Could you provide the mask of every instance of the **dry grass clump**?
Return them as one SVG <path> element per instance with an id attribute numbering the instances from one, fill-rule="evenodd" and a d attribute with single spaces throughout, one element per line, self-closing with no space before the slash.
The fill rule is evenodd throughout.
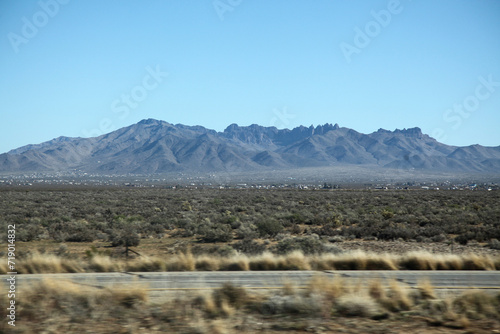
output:
<path id="1" fill-rule="evenodd" d="M 283 287 L 281 291 L 283 295 L 287 296 L 288 295 L 293 295 L 297 292 L 293 283 L 286 279 L 283 282 Z"/>
<path id="2" fill-rule="evenodd" d="M 394 312 L 411 310 L 409 309 L 414 305 L 409 295 L 409 290 L 403 287 L 395 280 L 391 280 L 389 284 L 389 289 L 386 298 L 381 300 L 382 304 L 389 310 Z"/>
<path id="3" fill-rule="evenodd" d="M 500 293 L 495 296 L 481 291 L 468 291 L 463 294 L 454 298 L 449 297 L 445 299 L 437 299 L 424 300 L 417 304 L 414 308 L 417 312 L 433 319 L 432 324 L 457 329 L 461 329 L 469 327 L 471 321 L 490 319 L 500 319 Z"/>
<path id="4" fill-rule="evenodd" d="M 380 313 L 380 307 L 374 299 L 368 295 L 344 295 L 337 299 L 335 303 L 335 309 L 337 313 L 343 316 L 368 317 L 372 317 L 379 313 Z"/>
<path id="5" fill-rule="evenodd" d="M 229 305 L 236 308 L 241 308 L 247 301 L 248 296 L 246 290 L 243 288 L 235 286 L 230 283 L 226 283 L 219 289 L 213 291 L 213 297 L 215 301 L 217 306 L 221 307 L 225 301 Z"/>
<path id="6" fill-rule="evenodd" d="M 468 291 L 454 300 L 453 305 L 454 309 L 457 313 L 466 315 L 469 319 L 500 318 L 500 293 L 495 296 L 491 295 L 482 291 Z"/>
<path id="7" fill-rule="evenodd" d="M 496 266 L 500 264 L 500 260 L 486 255 L 469 254 L 465 255 L 441 254 L 434 254 L 426 252 L 413 252 L 401 255 L 389 254 L 372 254 L 360 251 L 341 254 L 305 255 L 299 251 L 294 251 L 285 255 L 278 255 L 268 252 L 255 256 L 238 255 L 229 257 L 216 257 L 209 255 L 200 255 L 195 257 L 190 253 L 182 253 L 171 258 L 167 265 L 167 270 L 206 270 L 210 271 L 219 270 L 253 270 L 257 271 L 276 270 L 406 270 L 495 270 Z"/>
<path id="8" fill-rule="evenodd" d="M 147 302 L 148 298 L 148 294 L 145 288 L 132 287 L 134 288 L 120 289 L 108 289 L 107 293 L 108 293 L 110 298 L 120 305 L 124 306 L 128 308 L 132 308 L 135 304 L 136 305 Z"/>
<path id="9" fill-rule="evenodd" d="M 361 251 L 355 251 L 350 253 L 342 254 L 330 259 L 329 261 L 334 269 L 339 270 L 397 270 L 398 268 L 394 261 L 394 256 L 389 254 L 371 254 Z"/>
<path id="10" fill-rule="evenodd" d="M 141 287 L 132 289 L 114 288 L 99 289 L 64 281 L 43 281 L 32 286 L 25 287 L 17 299 L 18 315 L 16 330 L 27 333 L 47 332 L 54 333 L 80 333 L 84 332 L 101 333 L 211 333 L 256 332 L 261 331 L 263 327 L 251 327 L 246 319 L 259 319 L 260 326 L 267 321 L 277 321 L 281 324 L 295 318 L 305 320 L 322 318 L 357 317 L 381 320 L 402 317 L 395 314 L 404 311 L 411 311 L 412 319 L 423 319 L 432 325 L 458 329 L 468 328 L 474 321 L 487 319 L 492 320 L 500 318 L 500 295 L 495 296 L 479 291 L 471 291 L 455 298 L 440 299 L 435 296 L 433 289 L 428 281 L 419 282 L 418 295 L 412 301 L 410 289 L 390 280 L 386 286 L 379 280 L 370 281 L 366 289 L 357 282 L 350 283 L 342 279 L 323 276 L 312 277 L 306 290 L 297 289 L 289 283 L 280 291 L 264 295 L 249 291 L 227 282 L 220 288 L 195 296 L 190 294 L 173 296 L 169 299 L 158 303 L 149 302 L 147 289 Z M 6 318 L 0 321 L 0 332 L 6 328 Z M 2 295 L 0 301 L 6 302 L 6 296 Z M 406 317 L 411 313 L 405 312 L 402 316 Z"/>
<path id="11" fill-rule="evenodd" d="M 140 310 L 148 301 L 146 289 L 135 287 L 127 290 L 107 289 L 97 289 L 61 280 L 46 280 L 31 286 L 24 288 L 17 298 L 18 316 L 16 323 L 16 330 L 18 326 L 22 333 L 25 328 L 32 330 L 27 332 L 41 332 L 47 330 L 54 333 L 62 333 L 68 330 L 70 324 L 82 324 L 86 322 L 98 322 L 104 319 L 112 319 L 116 317 L 122 317 L 127 318 L 133 315 L 140 316 Z"/>
<path id="12" fill-rule="evenodd" d="M 317 257 L 313 256 L 305 256 L 302 252 L 298 251 L 294 251 L 288 254 L 278 256 L 269 252 L 266 252 L 260 255 L 253 257 L 248 258 L 249 268 L 250 270 L 259 271 L 282 270 L 311 270 L 311 262 L 316 261 Z"/>
<path id="13" fill-rule="evenodd" d="M 250 270 L 250 266 L 249 259 L 246 255 L 235 255 L 237 256 L 232 256 L 228 258 L 221 258 L 220 261 L 220 265 L 219 263 L 220 270 L 231 271 L 246 271 Z"/>
<path id="14" fill-rule="evenodd" d="M 89 271 L 96 272 L 113 272 L 122 271 L 123 269 L 122 261 L 116 259 L 112 259 L 111 257 L 103 255 L 95 255 L 89 259 L 88 263 L 88 267 Z"/>
<path id="15" fill-rule="evenodd" d="M 306 292 L 310 294 L 322 294 L 325 298 L 334 300 L 340 297 L 340 296 L 349 292 L 349 288 L 350 288 L 345 280 L 341 278 L 332 278 L 324 276 L 317 275 L 312 278 L 307 286 Z"/>
<path id="16" fill-rule="evenodd" d="M 48 254 L 41 254 L 36 252 L 22 260 L 16 262 L 16 269 L 19 274 L 27 274 L 50 273 L 71 273 L 84 272 L 85 270 L 79 261 L 60 257 L 56 255 Z"/>
<path id="17" fill-rule="evenodd" d="M 309 282 L 304 292 L 306 296 L 321 296 L 317 302 L 319 308 L 321 313 L 324 317 L 328 317 L 331 313 L 335 302 L 341 296 L 349 293 L 350 287 L 343 278 L 334 278 L 321 275 L 315 275 Z"/>
<path id="18" fill-rule="evenodd" d="M 497 265 L 498 257 L 494 258 L 490 256 L 486 255 L 466 254 L 462 255 L 444 254 L 434 254 L 426 252 L 411 252 L 400 257 L 398 261 L 398 268 L 405 270 L 493 270 L 498 269 Z"/>
<path id="19" fill-rule="evenodd" d="M 433 287 L 432 284 L 429 279 L 426 279 L 418 283 L 417 288 L 419 293 L 418 297 L 424 299 L 424 300 L 431 299 L 435 299 L 437 298 Z"/>
<path id="20" fill-rule="evenodd" d="M 382 283 L 379 279 L 371 280 L 368 286 L 368 292 L 370 296 L 376 300 L 385 300 L 386 298 L 386 291 Z"/>
<path id="21" fill-rule="evenodd" d="M 166 271 L 166 264 L 164 260 L 158 258 L 152 257 L 142 257 L 126 263 L 126 270 L 132 272 L 161 272 Z"/>
<path id="22" fill-rule="evenodd" d="M 187 252 L 185 253 L 180 253 L 177 255 L 169 259 L 166 264 L 166 270 L 169 271 L 194 271 L 196 268 L 196 262 L 194 256 L 190 253 L 192 252 Z"/>
<path id="23" fill-rule="evenodd" d="M 392 312 L 397 312 L 410 310 L 414 304 L 414 302 L 411 297 L 411 293 L 409 289 L 401 285 L 395 280 L 390 280 L 388 285 L 386 288 L 379 279 L 371 280 L 368 285 L 368 295 L 385 309 Z M 431 287 L 425 286 L 426 294 L 430 294 L 433 293 Z M 417 299 L 425 299 L 421 297 Z M 424 288 L 424 281 L 422 285 Z"/>
<path id="24" fill-rule="evenodd" d="M 463 268 L 463 263 L 462 259 L 459 255 L 449 254 L 433 254 L 433 256 L 436 262 L 436 270 L 462 270 Z"/>
<path id="25" fill-rule="evenodd" d="M 500 258 L 486 255 L 467 254 L 463 255 L 443 254 L 434 254 L 426 252 L 413 252 L 401 255 L 389 254 L 376 254 L 357 251 L 339 254 L 305 255 L 298 250 L 285 255 L 277 255 L 267 252 L 254 256 L 241 255 L 223 256 L 204 254 L 195 256 L 189 251 L 171 256 L 167 259 L 156 257 L 137 257 L 133 259 L 114 258 L 107 254 L 97 253 L 82 259 L 72 259 L 51 254 L 44 254 L 34 253 L 17 261 L 16 266 L 19 273 L 27 274 L 44 273 L 110 272 L 127 271 L 155 272 L 166 271 L 215 271 L 219 270 L 230 271 L 241 271 L 252 270 L 257 271 L 280 270 L 496 270 L 500 270 Z M 4 274 L 8 271 L 5 262 L 0 267 L 0 273 Z"/>
<path id="26" fill-rule="evenodd" d="M 264 252 L 263 254 L 253 257 L 252 256 L 249 260 L 249 264 L 250 270 L 259 271 L 264 271 L 277 270 L 276 255 L 273 254 L 269 252 Z"/>
<path id="27" fill-rule="evenodd" d="M 198 308 L 204 312 L 206 317 L 211 318 L 216 318 L 220 313 L 219 309 L 216 304 L 214 300 L 212 295 L 207 292 L 200 295 L 196 297 L 193 301 L 193 306 Z"/>
<path id="28" fill-rule="evenodd" d="M 196 257 L 195 262 L 195 269 L 199 271 L 216 271 L 220 269 L 220 261 L 212 256 L 204 255 Z"/>
<path id="29" fill-rule="evenodd" d="M 334 270 L 335 268 L 333 264 L 338 255 L 334 254 L 332 254 L 326 253 L 328 254 L 315 255 L 309 256 L 309 263 L 311 267 L 312 270 L 317 270 L 321 271 L 326 270 Z"/>
<path id="30" fill-rule="evenodd" d="M 364 270 L 366 267 L 366 258 L 364 253 L 360 252 L 351 253 L 339 256 L 329 261 L 331 265 L 335 270 Z"/>
<path id="31" fill-rule="evenodd" d="M 466 270 L 494 270 L 496 269 L 494 260 L 491 257 L 487 256 L 481 256 L 473 254 L 468 254 L 463 260 L 463 269 Z"/>
<path id="32" fill-rule="evenodd" d="M 311 268 L 309 263 L 309 259 L 300 251 L 294 251 L 286 255 L 282 256 L 276 258 L 277 266 L 277 270 L 310 270 Z"/>
<path id="33" fill-rule="evenodd" d="M 398 268 L 396 264 L 394 262 L 393 256 L 387 255 L 379 257 L 373 254 L 367 257 L 365 270 L 397 270 Z"/>
<path id="34" fill-rule="evenodd" d="M 8 268 L 8 262 L 6 261 L 1 261 L 0 264 L 0 274 L 5 274 L 10 271 Z"/>
<path id="35" fill-rule="evenodd" d="M 260 303 L 259 311 L 265 315 L 282 315 L 305 316 L 313 316 L 315 317 L 321 314 L 329 315 L 329 313 L 321 312 L 322 308 L 321 306 L 324 302 L 322 296 L 315 294 L 312 295 L 296 293 L 294 294 L 276 294 L 267 298 Z"/>
<path id="36" fill-rule="evenodd" d="M 435 255 L 427 252 L 411 252 L 401 256 L 398 260 L 398 267 L 405 270 L 437 270 L 437 264 Z"/>
<path id="37" fill-rule="evenodd" d="M 212 290 L 212 293 L 203 293 L 192 300 L 192 305 L 203 312 L 204 316 L 210 319 L 214 319 L 218 317 L 230 317 L 239 309 L 249 304 L 252 300 L 244 288 L 238 287 L 230 283 L 226 283 L 219 289 Z"/>

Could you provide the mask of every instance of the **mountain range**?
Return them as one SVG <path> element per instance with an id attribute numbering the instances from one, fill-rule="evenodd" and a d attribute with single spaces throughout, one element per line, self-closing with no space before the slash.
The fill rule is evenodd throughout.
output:
<path id="1" fill-rule="evenodd" d="M 23 146 L 0 155 L 0 173 L 28 172 L 75 171 L 112 174 L 144 174 L 178 172 L 252 171 L 314 167 L 359 165 L 383 168 L 396 168 L 456 172 L 474 172 L 497 173 L 500 169 L 500 147 L 486 147 L 479 145 L 461 147 L 445 145 L 425 134 L 418 128 L 390 131 L 381 129 L 367 135 L 351 129 L 329 124 L 308 127 L 300 126 L 290 130 L 256 125 L 242 126 L 231 124 L 222 133 L 200 126 L 174 125 L 161 120 L 147 119 L 127 127 L 94 138 L 81 138 L 61 137 L 39 144 Z"/>

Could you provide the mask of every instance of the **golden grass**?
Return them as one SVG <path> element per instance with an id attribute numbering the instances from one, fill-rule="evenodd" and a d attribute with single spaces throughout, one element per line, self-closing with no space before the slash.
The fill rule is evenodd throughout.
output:
<path id="1" fill-rule="evenodd" d="M 391 280 L 389 284 L 389 289 L 386 298 L 382 299 L 382 304 L 388 309 L 394 312 L 410 310 L 413 305 L 413 303 L 409 295 L 409 290 L 405 288 L 401 285 L 395 280 Z"/>
<path id="2" fill-rule="evenodd" d="M 90 258 L 88 263 L 88 267 L 91 271 L 98 272 L 114 272 L 123 270 L 123 261 L 117 261 L 107 256 L 100 255 L 96 255 Z"/>
<path id="3" fill-rule="evenodd" d="M 329 259 L 332 267 L 337 270 L 397 270 L 398 268 L 395 262 L 395 256 L 390 254 L 372 254 L 361 251 L 354 251 L 349 253 L 343 254 L 333 257 Z"/>
<path id="4" fill-rule="evenodd" d="M 33 253 L 31 256 L 24 260 L 17 261 L 16 265 L 16 269 L 18 273 L 34 274 L 43 273 L 71 273 L 84 272 L 84 269 L 80 266 L 80 262 L 77 260 L 68 259 L 57 256 L 56 255 L 48 254 Z"/>
<path id="5" fill-rule="evenodd" d="M 343 316 L 358 317 L 372 317 L 380 312 L 380 307 L 374 299 L 368 295 L 361 295 L 355 294 L 353 295 L 346 295 L 342 296 L 337 300 L 335 304 L 335 309 L 337 313 Z"/>
<path id="6" fill-rule="evenodd" d="M 246 255 L 236 255 L 228 258 L 222 258 L 221 257 L 219 266 L 220 270 L 231 271 L 246 271 L 250 270 L 250 266 L 249 259 Z"/>
<path id="7" fill-rule="evenodd" d="M 249 259 L 249 266 L 250 270 L 261 271 L 277 270 L 276 255 L 273 254 L 269 252 L 264 252 L 263 254 L 259 255 L 256 256 Z"/>
<path id="8" fill-rule="evenodd" d="M 386 298 L 386 291 L 382 284 L 381 280 L 379 279 L 374 279 L 369 283 L 368 290 L 370 296 L 374 299 L 379 301 L 387 299 Z"/>
<path id="9" fill-rule="evenodd" d="M 311 294 L 315 293 L 324 295 L 328 299 L 334 299 L 338 298 L 349 291 L 349 287 L 344 279 L 340 278 L 334 278 L 322 276 L 317 275 L 312 278 L 309 283 L 306 291 Z"/>
<path id="10" fill-rule="evenodd" d="M 277 264 L 277 270 L 310 270 L 311 268 L 309 263 L 309 259 L 300 251 L 295 251 L 291 253 L 284 256 L 280 256 L 276 258 Z"/>
<path id="11" fill-rule="evenodd" d="M 464 260 L 463 269 L 466 270 L 495 270 L 495 262 L 491 257 L 487 256 L 483 256 L 472 254 L 471 254 L 466 258 Z"/>
<path id="12" fill-rule="evenodd" d="M 463 294 L 454 300 L 453 304 L 454 310 L 458 313 L 464 314 L 468 317 L 472 319 L 480 319 L 492 317 L 496 317 L 500 316 L 500 295 L 493 296 L 483 291 L 468 291 Z"/>
<path id="13" fill-rule="evenodd" d="M 283 282 L 282 294 L 286 296 L 289 295 L 294 295 L 296 291 L 294 284 L 287 279 L 286 278 Z"/>
<path id="14" fill-rule="evenodd" d="M 496 296 L 477 291 L 471 291 L 454 298 L 440 299 L 433 295 L 433 288 L 428 281 L 419 282 L 418 290 L 424 298 L 410 299 L 412 289 L 395 281 L 389 281 L 386 286 L 379 280 L 371 280 L 365 289 L 359 282 L 347 282 L 343 279 L 323 276 L 314 276 L 305 290 L 297 289 L 288 282 L 282 290 L 261 295 L 227 283 L 218 289 L 196 296 L 189 293 L 180 297 L 174 296 L 160 303 L 148 301 L 148 291 L 143 287 L 98 289 L 65 281 L 45 281 L 23 288 L 23 292 L 18 296 L 16 305 L 21 316 L 16 325 L 20 332 L 32 333 L 46 331 L 53 333 L 80 333 L 82 328 L 91 328 L 92 333 L 143 333 L 179 332 L 194 333 L 229 333 L 238 332 L 246 326 L 250 326 L 245 319 L 258 319 L 261 323 L 271 320 L 282 321 L 289 319 L 316 319 L 320 317 L 334 320 L 339 317 L 373 318 L 382 321 L 393 318 L 391 314 L 410 310 L 412 315 L 425 319 L 435 325 L 458 329 L 469 328 L 474 321 L 488 319 L 492 320 L 500 318 L 500 295 Z M 277 317 L 262 317 L 263 306 L 271 307 Z M 6 318 L 0 321 L 0 329 L 6 328 Z M 259 332 L 255 326 L 244 332 Z M 4 295 L 0 301 L 6 300 Z"/>
<path id="15" fill-rule="evenodd" d="M 220 265 L 219 261 L 215 258 L 207 255 L 202 255 L 198 257 L 197 257 L 195 261 L 195 269 L 199 271 L 215 271 L 219 270 L 220 266 Z"/>
<path id="16" fill-rule="evenodd" d="M 180 253 L 176 256 L 172 257 L 167 261 L 166 266 L 167 271 L 194 271 L 196 267 L 196 264 L 194 256 L 189 252 L 185 253 Z"/>
<path id="17" fill-rule="evenodd" d="M 51 254 L 44 254 L 34 253 L 17 261 L 16 266 L 17 272 L 21 274 L 50 273 L 103 272 L 134 271 L 152 272 L 167 271 L 215 271 L 219 270 L 230 271 L 243 271 L 252 270 L 256 271 L 281 270 L 500 270 L 500 256 L 494 256 L 470 254 L 459 255 L 449 254 L 434 254 L 426 252 L 413 252 L 405 254 L 376 254 L 357 251 L 341 254 L 305 255 L 300 252 L 296 251 L 286 255 L 276 255 L 268 252 L 255 256 L 237 255 L 225 257 L 204 254 L 195 256 L 188 251 L 164 258 L 156 257 L 137 257 L 132 259 L 114 258 L 104 254 L 96 254 L 92 256 L 78 259 L 72 259 Z M 8 271 L 5 264 L 0 264 L 0 274 L 4 274 Z"/>
<path id="18" fill-rule="evenodd" d="M 433 287 L 429 279 L 425 279 L 417 283 L 417 288 L 419 292 L 421 298 L 426 299 L 436 299 L 436 295 Z"/>
<path id="19" fill-rule="evenodd" d="M 131 261 L 127 263 L 126 270 L 130 272 L 161 272 L 166 271 L 166 264 L 164 260 L 157 258 L 145 257 L 141 257 L 139 261 Z"/>

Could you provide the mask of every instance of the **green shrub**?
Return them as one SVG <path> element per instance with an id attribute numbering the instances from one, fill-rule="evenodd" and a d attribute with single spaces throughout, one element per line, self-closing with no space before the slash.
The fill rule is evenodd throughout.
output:
<path id="1" fill-rule="evenodd" d="M 227 242 L 232 240 L 233 238 L 232 228 L 228 225 L 222 224 L 211 224 L 209 225 L 205 225 L 201 226 L 198 230 L 198 234 L 200 235 L 203 242 Z"/>
<path id="2" fill-rule="evenodd" d="M 16 239 L 20 241 L 27 242 L 34 240 L 38 240 L 45 230 L 44 228 L 38 225 L 33 224 L 30 224 L 25 226 L 21 225 L 17 225 L 21 227 L 17 232 L 16 235 Z"/>
<path id="3" fill-rule="evenodd" d="M 283 231 L 283 225 L 278 221 L 274 219 L 269 219 L 265 220 L 263 219 L 256 224 L 260 236 L 264 237 L 268 236 L 273 237 L 277 235 L 279 233 Z"/>

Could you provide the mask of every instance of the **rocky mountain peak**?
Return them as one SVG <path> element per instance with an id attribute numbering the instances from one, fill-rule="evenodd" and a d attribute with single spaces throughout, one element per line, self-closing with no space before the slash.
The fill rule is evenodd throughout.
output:
<path id="1" fill-rule="evenodd" d="M 485 147 L 478 145 L 467 147 L 455 147 L 440 143 L 426 135 L 418 127 L 392 131 L 381 129 L 369 135 L 328 123 L 323 125 L 299 126 L 292 129 L 280 129 L 253 124 L 249 126 L 229 125 L 222 133 L 200 126 L 175 125 L 155 119 L 145 119 L 136 124 L 93 138 L 78 138 L 60 137 L 44 143 L 25 146 L 0 155 L 0 173 L 22 172 L 78 170 L 99 173 L 159 173 L 174 172 L 251 171 L 256 171 L 281 168 L 290 169 L 315 166 L 362 165 L 377 167 L 428 169 L 447 171 L 485 171 L 498 173 L 500 166 L 500 147 Z"/>

